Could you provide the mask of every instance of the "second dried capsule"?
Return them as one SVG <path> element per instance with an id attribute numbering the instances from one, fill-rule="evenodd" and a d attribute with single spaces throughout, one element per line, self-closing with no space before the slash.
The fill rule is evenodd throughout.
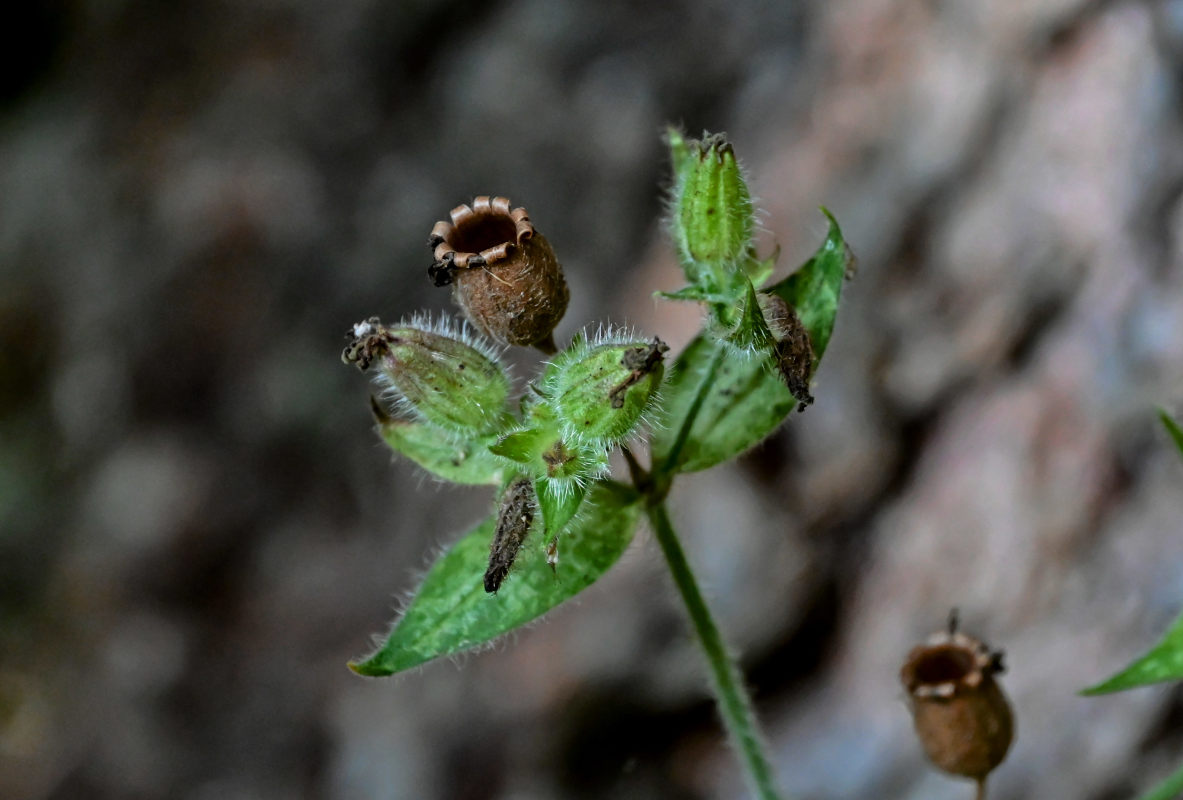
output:
<path id="1" fill-rule="evenodd" d="M 945 772 L 970 778 L 983 785 L 987 775 L 1005 758 L 1014 737 L 1014 721 L 1010 704 L 995 678 L 1003 671 L 1002 652 L 992 650 L 984 643 L 957 630 L 957 619 L 953 614 L 948 630 L 936 634 L 910 652 L 901 670 L 901 680 L 908 693 L 916 733 L 930 761 Z"/>

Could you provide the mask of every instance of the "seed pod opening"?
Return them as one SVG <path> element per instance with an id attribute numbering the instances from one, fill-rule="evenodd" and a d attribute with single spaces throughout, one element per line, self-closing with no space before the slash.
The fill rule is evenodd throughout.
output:
<path id="1" fill-rule="evenodd" d="M 1001 651 L 995 651 L 983 642 L 957 630 L 957 619 L 953 614 L 948 630 L 937 633 L 911 651 L 901 670 L 901 680 L 908 694 L 916 732 L 929 760 L 942 771 L 984 782 L 987 775 L 1002 762 L 1009 750 L 1014 736 L 1014 722 L 1011 707 L 995 676 L 1004 671 Z"/>
<path id="2" fill-rule="evenodd" d="M 556 352 L 553 331 L 565 312 L 570 296 L 560 266 L 549 243 L 534 227 L 524 207 L 512 208 L 506 197 L 477 196 L 471 205 L 459 205 L 450 212 L 450 221 L 437 221 L 428 240 L 435 257 L 428 274 L 437 286 L 452 285 L 455 300 L 470 321 L 479 329 L 497 342 L 523 346 L 534 346 L 548 354 Z"/>

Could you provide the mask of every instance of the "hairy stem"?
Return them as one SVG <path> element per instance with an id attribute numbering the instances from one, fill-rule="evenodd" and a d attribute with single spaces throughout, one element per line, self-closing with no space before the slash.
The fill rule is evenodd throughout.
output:
<path id="1" fill-rule="evenodd" d="M 738 668 L 728 653 L 719 630 L 712 617 L 671 523 L 663 498 L 651 498 L 647 506 L 648 518 L 665 557 L 675 583 L 686 607 L 709 665 L 721 717 L 735 747 L 739 752 L 753 789 L 761 800 L 778 800 L 771 767 L 764 753 L 755 714 Z"/>

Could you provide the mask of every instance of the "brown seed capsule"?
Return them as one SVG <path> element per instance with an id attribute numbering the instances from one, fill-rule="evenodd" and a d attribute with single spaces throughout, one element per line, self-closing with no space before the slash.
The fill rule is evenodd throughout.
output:
<path id="1" fill-rule="evenodd" d="M 437 286 L 453 285 L 454 298 L 471 322 L 492 339 L 502 343 L 536 347 L 548 354 L 556 352 L 553 331 L 567 309 L 569 294 L 560 266 L 549 243 L 533 226 L 524 208 L 510 208 L 510 201 L 504 197 L 477 196 L 471 206 L 462 204 L 450 212 L 451 222 L 439 221 L 433 228 L 428 242 L 435 257 L 428 274 Z"/>
<path id="2" fill-rule="evenodd" d="M 763 293 L 758 295 L 759 304 L 775 341 L 774 352 L 778 369 L 789 391 L 799 401 L 798 412 L 813 403 L 814 399 L 809 390 L 809 384 L 812 372 L 814 356 L 808 332 L 792 308 L 780 296 Z"/>
<path id="3" fill-rule="evenodd" d="M 519 550 L 532 525 L 536 504 L 536 497 L 532 482 L 527 477 L 517 477 L 507 488 L 502 498 L 495 533 L 491 542 L 489 564 L 484 577 L 484 588 L 487 593 L 496 593 L 513 565 Z"/>
<path id="4" fill-rule="evenodd" d="M 995 677 L 1004 671 L 1002 651 L 993 651 L 984 643 L 959 631 L 955 610 L 950 617 L 948 629 L 935 634 L 911 651 L 901 670 L 901 679 L 907 692 L 917 734 L 928 757 L 936 767 L 949 773 L 974 779 L 979 785 L 979 797 L 983 796 L 986 777 L 1006 756 L 1014 735 L 1013 711 Z"/>

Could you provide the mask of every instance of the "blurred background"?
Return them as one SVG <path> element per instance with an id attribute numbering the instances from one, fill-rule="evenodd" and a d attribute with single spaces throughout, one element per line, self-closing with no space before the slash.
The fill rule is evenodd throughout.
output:
<path id="1" fill-rule="evenodd" d="M 1183 760 L 1183 694 L 1168 685 L 1092 700 L 1074 694 L 1148 648 L 1183 605 L 1183 464 L 1154 418 L 1154 404 L 1183 411 L 1183 3 L 1179 0 L 821 0 L 634 3 L 557 1 L 59 0 L 9 15 L 0 90 L 0 798 L 40 799 L 501 798 L 740 798 L 744 787 L 714 713 L 702 664 L 652 538 L 643 529 L 619 565 L 580 598 L 490 651 L 387 680 L 361 680 L 344 667 L 384 627 L 430 557 L 489 510 L 490 492 L 439 486 L 382 448 L 371 428 L 367 380 L 338 362 L 348 326 L 361 318 L 451 308 L 426 277 L 431 223 L 476 194 L 503 194 L 526 207 L 563 260 L 574 297 L 559 334 L 610 319 L 683 344 L 695 331 L 697 309 L 656 303 L 650 293 L 680 283 L 662 228 L 665 123 L 730 132 L 764 210 L 763 252 L 782 245 L 781 274 L 808 256 L 826 232 L 818 204 L 834 211 L 860 260 L 814 391 L 818 402 L 740 462 L 681 480 L 673 497 L 686 546 L 752 686 L 781 782 L 799 798 L 970 798 L 973 789 L 929 771 L 912 736 L 896 673 L 907 650 L 960 606 L 965 629 L 1007 650 L 1019 739 L 992 781 L 992 800 L 1129 798 Z M 534 357 L 518 350 L 519 375 L 530 375 Z"/>

